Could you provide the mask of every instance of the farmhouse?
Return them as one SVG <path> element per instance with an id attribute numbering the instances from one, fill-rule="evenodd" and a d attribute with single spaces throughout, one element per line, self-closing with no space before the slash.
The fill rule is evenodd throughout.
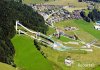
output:
<path id="1" fill-rule="evenodd" d="M 96 25 L 100 25 L 100 21 L 98 21 L 97 20 Z"/>
<path id="2" fill-rule="evenodd" d="M 66 58 L 65 60 L 65 64 L 68 66 L 73 66 L 71 65 L 75 62 L 70 58 Z"/>
<path id="3" fill-rule="evenodd" d="M 91 10 L 95 8 L 93 7 L 95 6 L 91 5 L 86 6 L 88 7 L 88 10 Z"/>
<path id="4" fill-rule="evenodd" d="M 100 30 L 100 21 L 98 21 L 97 21 L 95 26 L 94 24 L 94 28 L 98 30 Z"/>

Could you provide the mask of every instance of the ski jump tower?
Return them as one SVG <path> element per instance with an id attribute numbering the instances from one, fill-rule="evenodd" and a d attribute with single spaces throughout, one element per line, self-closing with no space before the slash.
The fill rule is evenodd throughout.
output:
<path id="1" fill-rule="evenodd" d="M 38 32 L 33 31 L 24 26 L 20 23 L 19 22 L 17 19 L 16 24 L 16 32 L 20 33 L 18 34 L 22 33 L 31 37 L 35 39 L 39 39 L 36 37 L 41 34 Z M 26 32 L 18 28 L 18 26 L 20 26 L 28 32 Z M 27 33 L 29 33 L 33 34 L 31 35 Z M 35 36 L 33 36 L 34 33 Z"/>

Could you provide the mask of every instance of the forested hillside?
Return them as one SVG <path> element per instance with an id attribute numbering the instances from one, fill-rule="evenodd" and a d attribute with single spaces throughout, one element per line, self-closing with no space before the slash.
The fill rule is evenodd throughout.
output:
<path id="1" fill-rule="evenodd" d="M 47 33 L 45 32 L 49 29 L 48 28 L 45 24 L 45 22 L 42 16 L 40 16 L 37 12 L 33 11 L 34 10 L 30 7 L 26 5 L 21 3 L 22 2 L 16 2 L 11 0 L 11 1 L 4 0 L 0 0 L 0 62 L 4 62 L 10 64 L 14 65 L 12 64 L 14 64 L 13 58 L 15 51 L 13 45 L 14 44 L 12 44 L 10 39 L 13 38 L 16 32 L 15 31 L 14 25 L 15 25 L 16 20 L 19 20 L 23 25 L 36 31 L 42 32 L 43 33 Z"/>

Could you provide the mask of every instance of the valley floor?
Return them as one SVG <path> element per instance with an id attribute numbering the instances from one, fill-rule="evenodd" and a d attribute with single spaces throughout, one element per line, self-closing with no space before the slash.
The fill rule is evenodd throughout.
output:
<path id="1" fill-rule="evenodd" d="M 46 47 L 42 45 L 40 45 L 41 47 L 41 51 L 43 51 L 43 52 L 46 57 L 45 59 L 40 52 L 40 51 L 37 50 L 32 39 L 27 36 L 23 35 L 16 35 L 12 40 L 13 43 L 15 47 L 16 52 L 15 56 L 14 60 L 15 58 L 15 63 L 16 63 L 19 69 L 26 70 L 41 70 L 39 69 L 44 70 L 99 70 L 100 68 L 99 63 L 100 63 L 99 59 L 100 59 L 99 55 L 100 51 L 100 49 L 98 49 L 98 48 L 94 46 L 92 47 L 93 51 L 94 52 L 87 52 L 79 50 L 67 51 L 61 52 L 53 49 L 49 47 Z M 88 23 L 83 20 L 69 20 L 65 21 L 62 21 L 58 23 L 55 23 L 55 26 L 63 30 L 63 29 L 66 25 L 69 26 L 74 26 L 80 29 L 76 31 L 74 31 L 81 40 L 87 43 L 93 41 L 91 40 L 97 39 L 99 42 L 100 38 L 100 31 L 94 29 L 93 26 L 94 23 Z M 69 56 L 74 60 L 74 64 L 70 67 L 69 67 L 64 64 L 64 60 Z M 52 38 L 57 41 L 62 42 L 60 43 L 66 42 L 66 43 L 71 41 L 72 42 L 79 42 L 77 41 L 65 38 L 62 36 L 60 39 L 53 37 Z M 49 32 L 48 30 L 47 35 L 50 35 L 54 33 L 56 31 L 51 28 L 49 28 Z M 84 44 L 78 45 L 69 44 L 69 46 L 74 47 L 80 47 Z M 70 35 L 73 34 L 73 31 L 65 31 L 65 33 L 70 34 Z M 83 66 L 86 65 L 88 66 Z"/>

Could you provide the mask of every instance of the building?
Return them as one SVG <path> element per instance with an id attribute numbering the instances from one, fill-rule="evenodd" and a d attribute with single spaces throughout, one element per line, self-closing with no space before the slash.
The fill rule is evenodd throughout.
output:
<path id="1" fill-rule="evenodd" d="M 97 30 L 100 30 L 100 21 L 98 21 L 97 21 L 95 26 L 94 24 L 94 28 Z"/>
<path id="2" fill-rule="evenodd" d="M 98 21 L 97 20 L 96 25 L 99 25 L 100 27 L 100 21 Z"/>
<path id="3" fill-rule="evenodd" d="M 95 8 L 93 7 L 95 6 L 91 5 L 86 6 L 88 7 L 88 10 L 91 10 Z"/>
<path id="4" fill-rule="evenodd" d="M 68 66 L 73 66 L 71 65 L 75 62 L 70 58 L 66 58 L 65 60 L 65 64 Z"/>

